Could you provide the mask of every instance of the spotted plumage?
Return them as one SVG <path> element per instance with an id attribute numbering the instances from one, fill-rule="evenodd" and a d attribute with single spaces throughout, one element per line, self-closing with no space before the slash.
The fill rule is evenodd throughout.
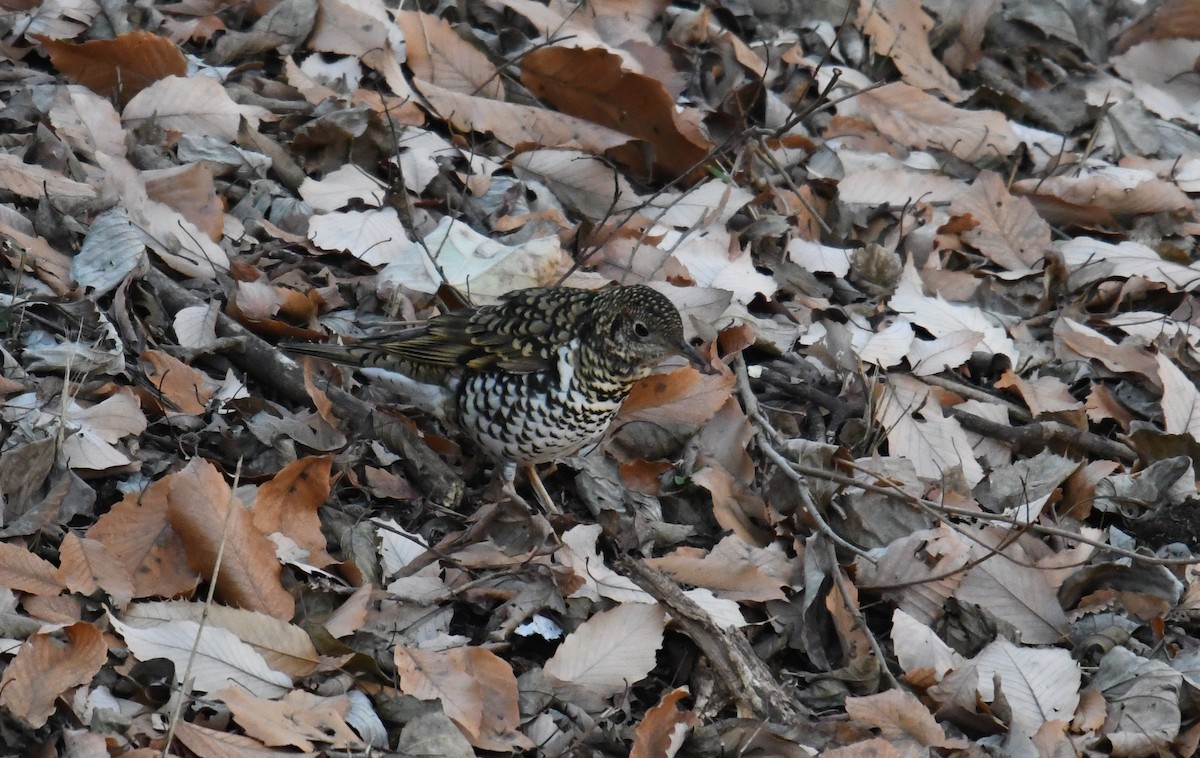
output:
<path id="1" fill-rule="evenodd" d="M 703 370 L 710 371 L 709 363 L 685 340 L 680 313 L 664 295 L 649 287 L 637 285 L 602 289 L 540 288 L 513 292 L 498 304 L 466 309 L 434 317 L 418 328 L 349 345 L 288 345 L 288 350 L 373 369 L 369 373 L 390 383 L 406 401 L 453 422 L 473 442 L 502 464 L 509 479 L 517 466 L 532 466 L 570 455 L 596 442 L 603 434 L 635 382 L 649 375 L 666 356 L 681 355 Z"/>

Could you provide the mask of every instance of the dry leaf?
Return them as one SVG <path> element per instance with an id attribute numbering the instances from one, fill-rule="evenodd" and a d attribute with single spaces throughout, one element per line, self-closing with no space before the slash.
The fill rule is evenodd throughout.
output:
<path id="1" fill-rule="evenodd" d="M 894 745 L 907 745 L 925 748 L 950 747 L 951 743 L 928 709 L 912 694 L 897 688 L 883 693 L 862 697 L 851 697 L 846 700 L 847 713 L 853 718 L 868 723 L 873 729 L 878 729 L 882 737 Z"/>
<path id="2" fill-rule="evenodd" d="M 454 648 L 443 652 L 396 647 L 395 662 L 402 692 L 422 700 L 441 699 L 443 709 L 475 747 L 484 750 L 506 751 L 531 748 L 532 744 L 517 728 L 520 724 L 517 683 L 509 664 L 491 652 L 479 647 Z"/>
<path id="3" fill-rule="evenodd" d="M 217 595 L 229 604 L 262 612 L 280 619 L 290 619 L 295 611 L 294 599 L 283 587 L 281 581 L 282 565 L 277 561 L 273 545 L 254 525 L 250 513 L 240 501 L 231 495 L 230 489 L 211 463 L 196 458 L 184 470 L 170 476 L 167 517 L 183 542 L 189 565 L 205 578 L 212 578 L 218 550 L 222 551 L 222 561 L 218 578 Z"/>
<path id="4" fill-rule="evenodd" d="M 276 474 L 272 480 L 260 485 L 253 509 L 253 523 L 263 535 L 278 532 L 288 536 L 307 551 L 306 563 L 321 569 L 335 561 L 325 550 L 326 543 L 316 511 L 328 500 L 332 485 L 330 479 L 332 458 L 328 456 L 312 456 L 294 461 Z"/>
<path id="5" fill-rule="evenodd" d="M 234 718 L 247 734 L 272 747 L 289 746 L 304 750 L 313 750 L 318 743 L 334 750 L 362 751 L 367 747 L 345 721 L 350 705 L 348 696 L 322 697 L 298 690 L 290 691 L 277 701 L 254 696 L 239 688 L 230 687 L 214 692 L 211 696 L 227 705 Z"/>
<path id="6" fill-rule="evenodd" d="M 1012 711 L 1012 729 L 1030 735 L 1046 721 L 1054 719 L 1067 719 L 1073 714 L 1078 703 L 1082 675 L 1079 665 L 1065 649 L 1019 647 L 1001 637 L 983 649 L 971 662 L 977 679 L 979 696 L 985 701 L 993 702 L 999 693 L 992 686 L 997 679 L 1005 700 Z"/>
<path id="7" fill-rule="evenodd" d="M 209 625 L 202 628 L 198 622 L 187 620 L 169 621 L 151 627 L 141 628 L 126 624 L 109 615 L 109 623 L 125 641 L 131 652 L 143 661 L 165 657 L 174 663 L 177 683 L 186 670 L 190 672 L 192 689 L 204 692 L 214 692 L 233 683 L 260 697 L 280 697 L 292 688 L 292 678 L 270 668 L 259 654 L 226 629 Z"/>
<path id="8" fill-rule="evenodd" d="M 183 77 L 187 72 L 186 60 L 180 50 L 167 39 L 146 31 L 139 30 L 117 36 L 111 39 L 95 39 L 79 44 L 70 43 L 33 35 L 47 50 L 54 66 L 73 82 L 83 85 L 104 97 L 115 97 L 123 105 L 149 85 L 168 76 Z"/>
<path id="9" fill-rule="evenodd" d="M 183 133 L 209 136 L 231 143 L 237 139 L 239 122 L 243 119 L 256 128 L 265 111 L 255 106 L 240 105 L 233 100 L 223 86 L 214 79 L 205 76 L 189 77 L 173 75 L 154 82 L 134 96 L 125 107 L 122 116 L 123 123 L 130 129 L 151 121 L 162 127 Z"/>
<path id="10" fill-rule="evenodd" d="M 647 711 L 641 722 L 636 727 L 634 741 L 629 754 L 630 758 L 658 758 L 662 756 L 669 758 L 675 755 L 693 728 L 703 723 L 692 710 L 678 710 L 679 701 L 690 694 L 687 687 L 681 687 L 664 694 L 658 703 Z"/>
<path id="11" fill-rule="evenodd" d="M 56 596 L 62 592 L 63 586 L 52 564 L 35 555 L 27 548 L 7 542 L 0 542 L 0 586 L 16 591 L 45 596 Z"/>
<path id="12" fill-rule="evenodd" d="M 446 217 L 421 243 L 404 246 L 379 273 L 376 283 L 381 292 L 389 293 L 400 287 L 417 292 L 436 293 L 441 286 L 448 284 L 471 295 L 479 303 L 489 302 L 513 290 L 551 285 L 566 269 L 566 257 L 556 237 L 540 237 L 516 246 L 508 246 L 478 233 L 462 222 Z"/>
<path id="13" fill-rule="evenodd" d="M 934 28 L 934 22 L 924 11 L 919 0 L 884 0 L 860 6 L 858 10 L 858 23 L 865 34 L 869 35 L 876 54 L 890 58 L 909 85 L 922 90 L 936 89 L 952 102 L 962 101 L 966 97 L 957 82 L 934 55 L 930 47 L 928 32 Z"/>
<path id="14" fill-rule="evenodd" d="M 127 608 L 121 619 L 132 626 L 150 628 L 169 621 L 184 620 L 199 622 L 203 618 L 209 624 L 233 633 L 263 658 L 270 668 L 298 679 L 311 675 L 320 664 L 320 657 L 307 633 L 299 627 L 257 612 L 220 605 L 207 606 L 201 602 L 164 601 L 139 603 Z"/>
<path id="15" fill-rule="evenodd" d="M 876 418 L 888 433 L 889 453 L 910 459 L 914 462 L 918 475 L 937 482 L 963 477 L 968 487 L 972 487 L 983 479 L 984 474 L 959 423 L 953 418 L 946 416 L 929 388 L 918 380 L 898 374 L 889 374 L 887 383 L 877 390 Z"/>
<path id="16" fill-rule="evenodd" d="M 1038 214 L 1029 200 L 1010 195 L 1000 177 L 992 172 L 982 172 L 972 184 L 970 190 L 957 196 L 951 203 L 951 210 L 956 213 L 969 214 L 979 224 L 963 235 L 964 240 L 999 265 L 1012 272 L 1024 274 L 1031 273 L 1050 248 L 1050 227 Z"/>
<path id="17" fill-rule="evenodd" d="M 620 693 L 643 679 L 654 666 L 657 652 L 662 644 L 666 616 L 660 606 L 641 603 L 623 603 L 611 609 L 596 614 L 566 637 L 544 667 L 546 678 L 560 686 L 568 686 L 568 691 L 582 690 L 597 698 L 604 699 Z"/>
<path id="18" fill-rule="evenodd" d="M 108 594 L 114 606 L 122 610 L 134 596 L 134 587 L 131 575 L 107 550 L 103 543 L 92 539 L 81 539 L 72 533 L 65 537 L 60 548 L 60 565 L 57 576 L 69 591 L 90 595 L 101 589 Z"/>
<path id="19" fill-rule="evenodd" d="M 607 566 L 597 547 L 597 541 L 602 530 L 599 524 L 575 526 L 562 535 L 563 549 L 557 552 L 555 557 L 579 584 L 570 592 L 569 597 L 580 597 L 598 600 L 602 597 L 619 602 L 646 603 L 652 598 L 628 578 L 618 574 Z"/>
<path id="20" fill-rule="evenodd" d="M 164 401 L 164 411 L 195 415 L 204 413 L 212 396 L 209 378 L 204 374 L 183 363 L 174 357 L 156 350 L 147 350 L 138 357 L 147 364 L 147 378 L 160 395 L 153 399 Z"/>
<path id="21" fill-rule="evenodd" d="M 34 729 L 40 729 L 55 711 L 58 698 L 72 688 L 90 683 L 107 660 L 107 650 L 99 629 L 90 622 L 77 622 L 64 629 L 67 639 L 65 644 L 58 642 L 49 634 L 35 634 L 27 644 L 19 649 L 15 658 L 6 668 L 0 683 L 0 703 L 19 719 Z"/>
<path id="22" fill-rule="evenodd" d="M 182 542 L 166 520 L 168 492 L 172 482 L 169 477 L 153 483 L 142 492 L 128 495 L 100 517 L 86 533 L 87 537 L 101 543 L 134 580 L 134 597 L 162 596 L 171 597 L 186 594 L 194 589 L 201 578 L 188 567 Z"/>
<path id="23" fill-rule="evenodd" d="M 1017 149 L 1019 141 L 1005 117 L 997 111 L 976 111 L 956 108 L 908 84 L 892 83 L 862 93 L 839 106 L 839 112 L 864 114 L 880 132 L 904 145 L 920 149 L 932 148 L 949 152 L 963 161 L 974 162 L 989 154 L 1007 156 Z"/>
<path id="24" fill-rule="evenodd" d="M 505 95 L 501 78 L 486 56 L 461 38 L 446 20 L 421 12 L 401 10 L 395 14 L 395 22 L 403 34 L 406 45 L 407 64 L 415 77 L 450 91 L 502 101 Z"/>
<path id="25" fill-rule="evenodd" d="M 680 114 L 662 84 L 644 75 L 625 70 L 619 57 L 601 49 L 584 49 L 550 46 L 532 50 L 521 58 L 522 83 L 537 95 L 563 112 L 645 140 L 653 147 L 654 169 L 668 177 L 681 176 L 697 169 L 713 146 L 686 114 Z"/>

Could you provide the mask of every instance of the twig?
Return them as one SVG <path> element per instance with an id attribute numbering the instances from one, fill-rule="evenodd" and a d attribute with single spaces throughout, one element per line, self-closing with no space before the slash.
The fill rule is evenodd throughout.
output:
<path id="1" fill-rule="evenodd" d="M 875 485 L 832 471 L 789 462 L 789 466 L 803 475 L 850 486 L 948 515 L 1000 523 L 1027 529 L 1031 532 L 1057 537 L 1095 547 L 1119 557 L 1126 558 L 1149 565 L 1184 566 L 1200 563 L 1200 555 L 1189 558 L 1160 558 L 1126 550 L 1067 529 L 1023 521 L 1020 517 L 954 507 L 917 497 L 901 490 Z M 879 481 L 888 481 L 884 475 L 878 475 Z"/>
<path id="2" fill-rule="evenodd" d="M 837 560 L 836 553 L 832 544 L 827 543 L 823 546 L 827 552 L 826 559 L 831 567 L 831 572 L 835 585 L 842 597 L 846 609 L 853 617 L 855 622 L 866 637 L 880 668 L 880 672 L 891 688 L 898 689 L 902 686 L 890 669 L 881 647 L 873 632 L 869 627 L 855 599 L 849 583 Z"/>
<path id="3" fill-rule="evenodd" d="M 1015 446 L 1023 446 L 1044 449 L 1050 444 L 1057 441 L 1096 455 L 1130 464 L 1138 462 L 1138 455 L 1133 450 L 1121 443 L 1093 433 L 1073 428 L 1059 422 L 1048 421 L 1032 422 L 1019 427 L 998 423 L 956 408 L 947 408 L 948 413 L 960 422 L 963 428 Z"/>
<path id="4" fill-rule="evenodd" d="M 1120 461 L 1126 464 L 1137 463 L 1138 454 L 1122 443 L 1085 430 L 1080 430 L 1056 421 L 1033 421 L 1029 412 L 1004 399 L 996 397 L 979 388 L 937 376 L 920 377 L 927 384 L 940 387 L 983 402 L 999 404 L 1015 419 L 1024 423 L 1014 426 L 995 422 L 961 409 L 951 408 L 943 409 L 966 429 L 1010 445 L 1043 449 L 1051 443 L 1058 442 L 1095 455 Z M 773 375 L 764 371 L 763 381 L 780 390 L 828 409 L 839 419 L 847 415 L 862 415 L 864 409 L 859 405 L 849 403 L 799 383 L 793 383 L 785 374 Z"/>
<path id="5" fill-rule="evenodd" d="M 1026 409 L 1004 398 L 998 396 L 985 390 L 963 382 L 937 375 L 921 377 L 922 381 L 929 385 L 936 386 L 981 402 L 1000 405 L 1004 407 L 1011 417 L 1022 422 L 1032 421 L 1032 417 Z"/>
<path id="6" fill-rule="evenodd" d="M 762 413 L 750 387 L 744 359 L 739 354 L 734 357 L 732 365 L 735 374 L 738 393 L 748 416 L 756 423 L 759 429 L 758 442 L 759 449 L 787 476 L 797 483 L 800 500 L 805 510 L 817 525 L 819 531 L 838 545 L 869 561 L 875 561 L 864 549 L 849 542 L 836 533 L 824 518 L 812 497 L 806 482 L 792 467 L 789 460 L 774 447 L 774 441 L 780 437 L 778 433 Z"/>
<path id="7" fill-rule="evenodd" d="M 638 559 L 621 554 L 615 560 L 616 566 L 629 578 L 666 608 L 681 629 L 703 653 L 716 673 L 717 677 L 739 704 L 749 709 L 757 719 L 781 722 L 789 726 L 806 726 L 812 723 L 812 713 L 797 701 L 794 695 L 785 690 L 758 656 L 744 635 L 735 628 L 718 628 L 706 612 L 690 598 L 667 576 Z"/>

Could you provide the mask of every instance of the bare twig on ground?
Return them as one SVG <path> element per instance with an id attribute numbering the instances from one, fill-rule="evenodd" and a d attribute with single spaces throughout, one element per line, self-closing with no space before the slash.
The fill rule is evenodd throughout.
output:
<path id="1" fill-rule="evenodd" d="M 747 415 L 756 425 L 759 431 L 757 439 L 759 448 L 784 474 L 795 481 L 803 507 L 817 525 L 819 530 L 836 544 L 867 560 L 874 562 L 873 558 L 863 549 L 849 542 L 836 533 L 824 518 L 812 497 L 807 485 L 788 460 L 775 447 L 775 443 L 781 436 L 762 413 L 750 387 L 744 360 L 739 354 L 734 360 L 732 366 L 735 373 L 737 389 Z"/>
<path id="2" fill-rule="evenodd" d="M 1059 443 L 1084 452 L 1130 464 L 1138 460 L 1137 453 L 1122 443 L 1085 430 L 1080 430 L 1056 421 L 1033 421 L 1028 412 L 1007 401 L 965 383 L 935 376 L 921 377 L 925 383 L 959 393 L 970 398 L 1001 404 L 1019 424 L 1015 426 L 997 423 L 960 409 L 949 408 L 945 410 L 966 429 L 1016 447 L 1030 447 L 1042 449 L 1053 443 Z M 762 378 L 763 382 L 798 399 L 811 402 L 832 412 L 835 420 L 862 415 L 864 411 L 861 405 L 851 403 L 792 380 L 786 374 L 764 371 Z"/>
<path id="3" fill-rule="evenodd" d="M 752 712 L 755 718 L 796 726 L 811 723 L 813 714 L 797 701 L 794 695 L 786 691 L 754 651 L 746 637 L 738 629 L 717 627 L 707 613 L 693 601 L 667 576 L 638 559 L 619 554 L 615 562 L 620 571 L 652 596 L 668 611 L 682 630 L 705 655 L 720 681 L 740 706 Z"/>

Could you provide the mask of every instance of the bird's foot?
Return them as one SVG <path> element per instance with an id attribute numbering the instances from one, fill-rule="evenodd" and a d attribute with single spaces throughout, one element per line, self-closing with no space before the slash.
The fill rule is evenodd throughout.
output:
<path id="1" fill-rule="evenodd" d="M 561 515 L 562 511 L 553 501 L 544 486 L 534 466 L 530 465 L 524 467 L 541 511 L 547 515 Z M 525 507 L 535 514 L 537 510 L 522 496 L 517 491 L 515 481 L 517 468 L 516 464 L 505 462 L 501 470 L 500 477 L 502 483 L 501 492 L 512 501 Z"/>

